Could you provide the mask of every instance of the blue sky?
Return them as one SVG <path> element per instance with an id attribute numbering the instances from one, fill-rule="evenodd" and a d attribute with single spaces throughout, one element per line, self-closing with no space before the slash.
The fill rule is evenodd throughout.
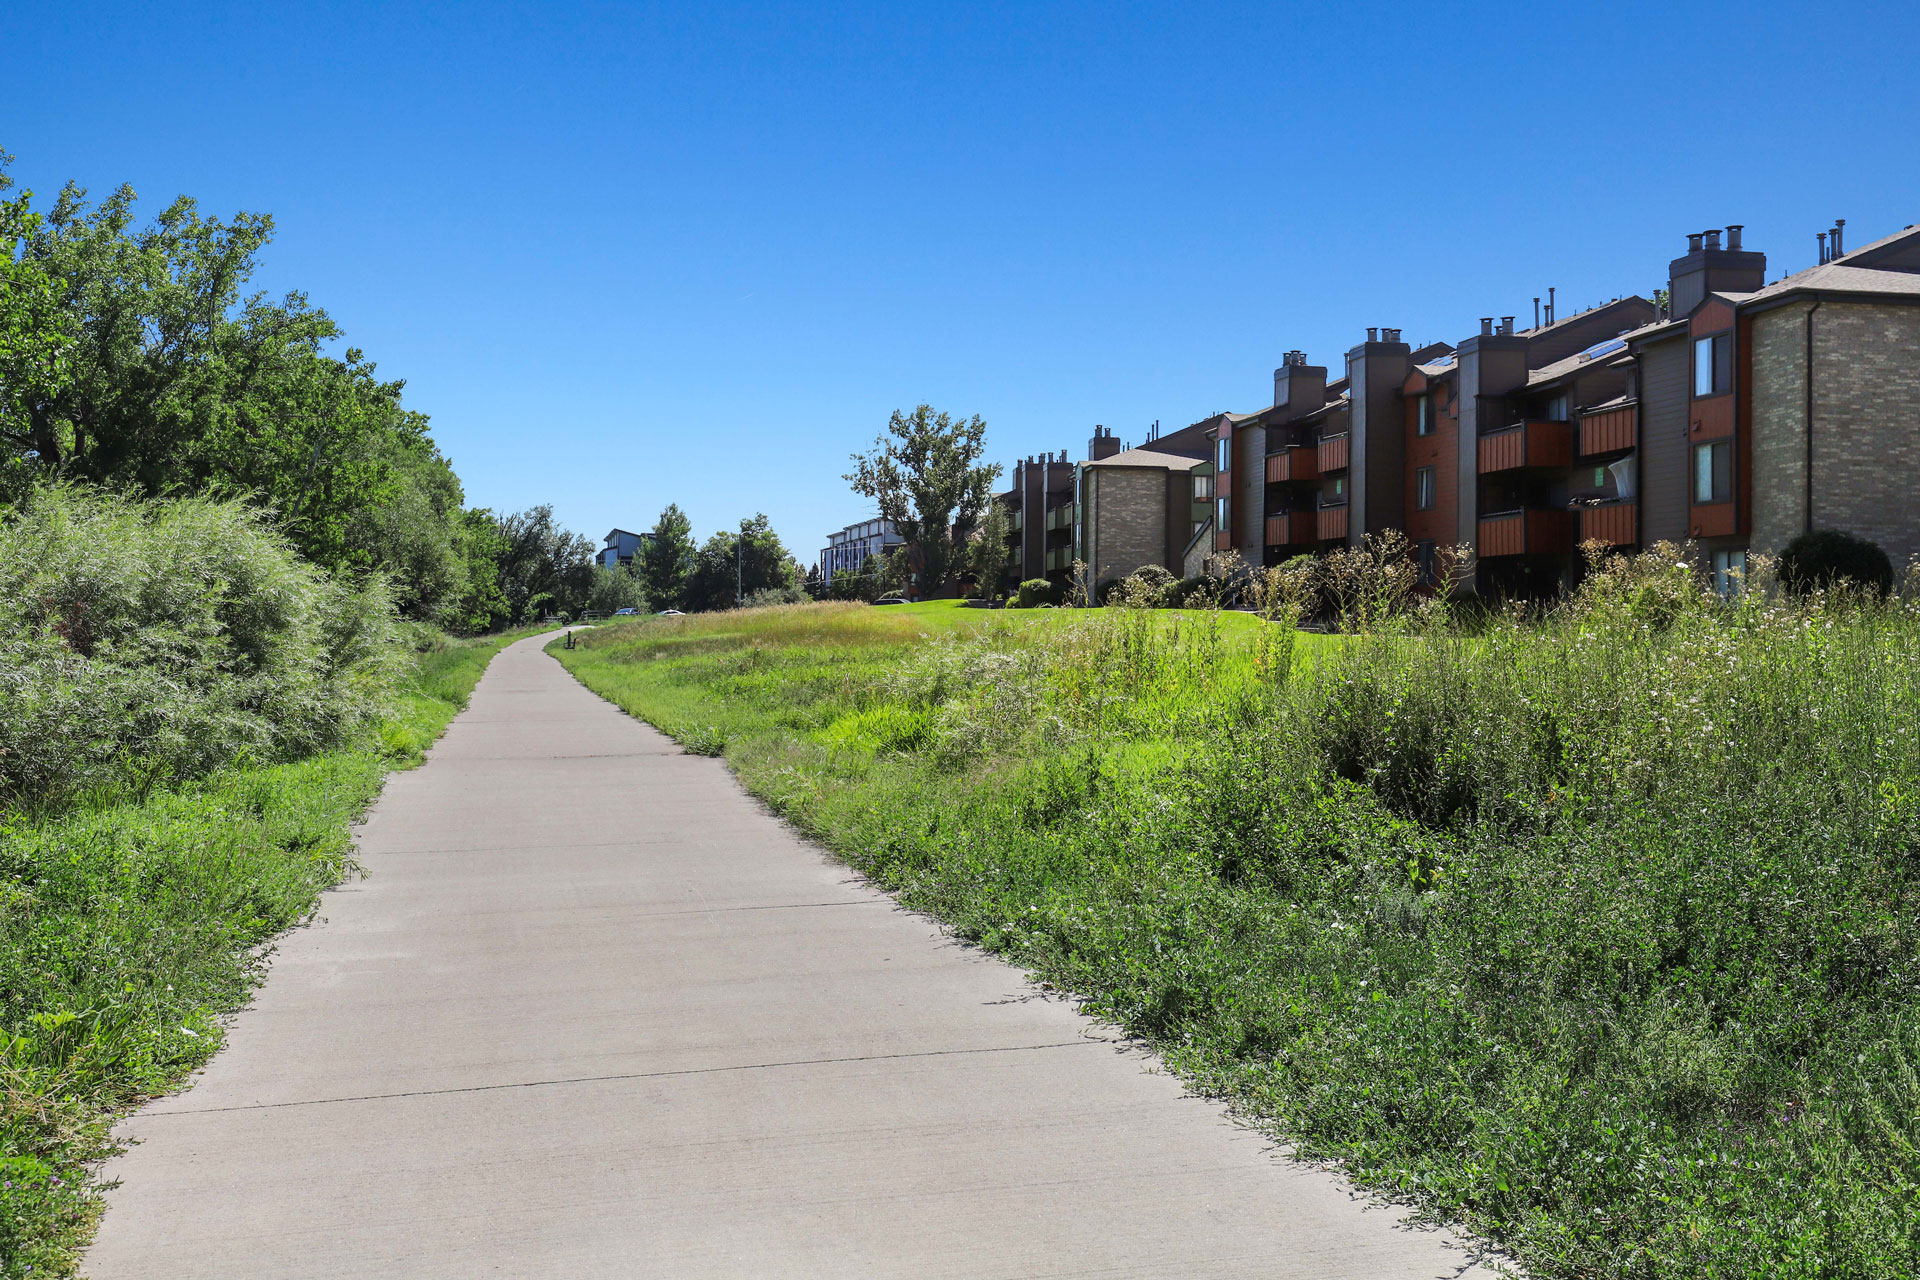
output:
<path id="1" fill-rule="evenodd" d="M 1216 411 L 1265 405 L 1281 353 L 1296 346 L 1333 368 L 1367 325 L 1400 326 L 1410 341 L 1459 340 L 1483 314 L 1531 315 L 1531 298 L 1556 285 L 1563 310 L 1658 287 L 1686 232 L 1740 221 L 1776 276 L 1812 262 L 1816 232 L 1845 216 L 1852 246 L 1920 219 L 1920 18 L 1911 4 L 1043 5 L 243 4 L 20 5 L 8 16 L 0 133 L 19 180 L 48 199 L 68 177 L 100 194 L 131 181 L 149 215 L 183 191 L 213 212 L 271 211 L 280 227 L 258 285 L 307 290 L 429 415 L 474 504 L 512 510 L 545 501 L 580 532 L 648 527 L 666 501 L 680 501 L 701 535 L 760 510 L 805 561 L 830 529 L 869 514 L 840 478 L 894 409 L 920 403 L 985 417 L 994 460 L 1065 447 L 1078 458 L 1096 422 L 1137 443 L 1156 418 L 1170 429 Z"/>

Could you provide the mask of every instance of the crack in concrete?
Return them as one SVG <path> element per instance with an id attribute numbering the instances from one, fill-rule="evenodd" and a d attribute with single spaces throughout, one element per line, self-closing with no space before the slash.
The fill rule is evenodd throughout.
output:
<path id="1" fill-rule="evenodd" d="M 419 1090 L 192 1109 L 147 1111 L 148 1118 L 272 1110 L 317 1106 L 583 1084 L 695 1076 L 798 1067 L 1036 1051 L 1073 1047 L 1098 1046 L 1113 1047 L 1120 1042 L 1095 1039 L 1081 1039 L 1073 1041 L 1028 1045 L 921 1051 L 917 1052 L 789 1060 L 645 1072 L 637 1072 Z"/>

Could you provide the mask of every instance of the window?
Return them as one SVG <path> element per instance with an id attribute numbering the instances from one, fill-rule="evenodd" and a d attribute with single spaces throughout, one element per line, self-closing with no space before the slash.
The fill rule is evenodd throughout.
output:
<path id="1" fill-rule="evenodd" d="M 1334 502 L 1344 501 L 1346 477 L 1334 477 L 1331 483 L 1331 488 L 1328 495 L 1329 500 Z"/>
<path id="2" fill-rule="evenodd" d="M 1228 472 L 1231 468 L 1231 438 L 1226 436 L 1220 436 L 1216 442 L 1216 472 Z"/>
<path id="3" fill-rule="evenodd" d="M 1592 473 L 1592 485 L 1598 489 L 1605 489 L 1608 478 L 1608 469 L 1604 466 L 1595 466 Z"/>
<path id="4" fill-rule="evenodd" d="M 1732 448 L 1730 440 L 1697 445 L 1694 451 L 1694 468 L 1693 503 L 1698 504 L 1730 502 L 1732 494 Z"/>
<path id="5" fill-rule="evenodd" d="M 1217 532 L 1228 532 L 1229 500 L 1226 495 L 1216 496 L 1215 503 L 1215 527 Z"/>
<path id="6" fill-rule="evenodd" d="M 1545 401 L 1542 407 L 1541 420 L 1546 421 L 1564 421 L 1567 417 L 1567 396 L 1563 393 L 1551 397 Z"/>
<path id="7" fill-rule="evenodd" d="M 1433 421 L 1431 396 L 1423 394 L 1417 398 L 1417 436 L 1427 436 L 1433 434 Z"/>
<path id="8" fill-rule="evenodd" d="M 1415 504 L 1417 510 L 1430 510 L 1434 508 L 1436 497 L 1435 471 L 1434 467 L 1423 467 L 1416 470 L 1415 479 Z"/>
<path id="9" fill-rule="evenodd" d="M 1694 343 L 1694 396 L 1700 397 L 1720 394 L 1731 390 L 1732 376 L 1732 353 L 1731 334 L 1723 333 L 1697 339 Z"/>
<path id="10" fill-rule="evenodd" d="M 1747 554 L 1745 549 L 1730 549 L 1713 552 L 1713 573 L 1715 590 L 1723 596 L 1732 596 L 1740 591 L 1744 583 Z"/>
<path id="11" fill-rule="evenodd" d="M 1212 475 L 1195 475 L 1192 479 L 1193 490 L 1192 499 L 1196 502 L 1203 502 L 1212 499 L 1214 495 L 1214 479 Z"/>

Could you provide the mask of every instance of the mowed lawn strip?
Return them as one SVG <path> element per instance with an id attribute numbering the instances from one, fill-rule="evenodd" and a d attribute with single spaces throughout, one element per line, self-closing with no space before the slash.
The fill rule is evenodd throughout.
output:
<path id="1" fill-rule="evenodd" d="M 1126 609 L 989 611 L 963 606 L 801 606 L 603 627 L 554 652 L 586 685 L 700 752 L 723 753 L 751 790 L 904 901 L 1091 1002 L 1093 1009 L 1156 1044 L 1177 1071 L 1310 1155 L 1337 1158 L 1356 1180 L 1498 1239 L 1536 1274 L 1567 1276 L 1909 1276 L 1920 1268 L 1920 1024 L 1914 1013 L 1920 864 L 1920 622 L 1908 606 L 1726 604 L 1655 565 L 1651 581 L 1598 579 L 1587 596 L 1551 616 L 1335 639 L 1294 633 L 1244 614 Z"/>

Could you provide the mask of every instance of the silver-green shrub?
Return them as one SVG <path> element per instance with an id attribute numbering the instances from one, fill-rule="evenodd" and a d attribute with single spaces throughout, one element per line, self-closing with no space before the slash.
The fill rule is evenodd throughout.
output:
<path id="1" fill-rule="evenodd" d="M 396 652 L 392 606 L 384 579 L 339 580 L 303 560 L 259 512 L 238 501 L 195 497 L 147 501 L 71 485 L 38 487 L 0 526 L 0 805 L 45 804 L 90 791 L 144 791 L 159 781 L 192 777 L 236 761 L 281 761 L 342 742 L 381 710 Z"/>

